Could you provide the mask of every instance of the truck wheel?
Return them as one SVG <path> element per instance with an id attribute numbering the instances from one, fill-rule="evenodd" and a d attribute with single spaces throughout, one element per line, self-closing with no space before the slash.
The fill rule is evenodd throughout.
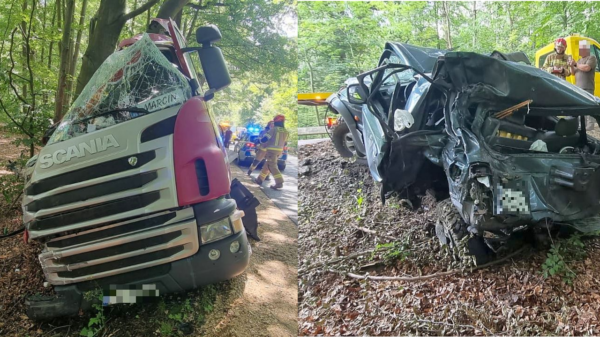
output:
<path id="1" fill-rule="evenodd" d="M 279 171 L 283 172 L 285 170 L 286 166 L 285 162 L 284 164 L 278 164 L 278 167 Z"/>
<path id="2" fill-rule="evenodd" d="M 356 153 L 356 151 L 352 134 L 349 129 L 349 126 L 344 122 L 340 122 L 340 124 L 336 126 L 332 133 L 332 140 L 335 148 L 341 157 L 345 157 L 348 158 L 353 157 Z"/>
<path id="3" fill-rule="evenodd" d="M 442 245 L 447 245 L 453 257 L 461 267 L 471 267 L 489 262 L 491 259 L 491 251 L 486 245 L 482 237 L 475 236 L 469 233 L 467 229 L 467 225 L 463 220 L 449 198 L 438 203 L 436 210 L 437 221 L 436 226 L 436 234 Z"/>

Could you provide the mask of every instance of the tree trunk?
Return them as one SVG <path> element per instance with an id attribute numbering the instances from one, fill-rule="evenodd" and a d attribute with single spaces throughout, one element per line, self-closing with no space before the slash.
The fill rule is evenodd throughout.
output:
<path id="1" fill-rule="evenodd" d="M 130 36 L 134 36 L 135 31 L 134 30 L 135 19 L 132 19 L 131 22 L 129 32 L 130 30 Z M 138 0 L 135 0 L 134 3 L 133 10 L 137 9 L 138 5 Z"/>
<path id="2" fill-rule="evenodd" d="M 197 19 L 199 14 L 199 10 L 196 10 L 194 13 L 193 19 L 190 26 L 189 25 L 188 30 L 186 36 L 186 40 L 189 41 L 190 41 L 190 36 L 191 38 Z M 195 38 L 194 39 L 195 41 Z"/>
<path id="3" fill-rule="evenodd" d="M 51 71 L 52 59 L 52 53 L 54 41 L 51 41 L 49 46 L 48 59 L 48 69 L 50 69 Z M 51 24 L 52 29 L 54 30 L 55 24 L 55 20 L 57 15 L 57 11 L 56 6 L 55 6 Z"/>
<path id="4" fill-rule="evenodd" d="M 0 55 L 3 55 L 3 52 L 5 43 L 7 40 L 8 39 L 7 34 L 10 26 L 7 23 L 6 27 L 3 37 L 2 44 L 0 48 Z M 7 21 L 9 23 L 11 19 L 13 8 L 15 3 L 13 2 L 11 5 Z"/>
<path id="5" fill-rule="evenodd" d="M 24 70 L 23 74 L 27 70 L 25 65 L 27 60 L 29 56 L 27 53 L 27 49 L 25 44 L 23 44 L 22 47 L 22 58 Z M 22 31 L 24 35 L 27 30 L 27 24 L 25 20 L 21 20 L 21 33 Z M 27 99 L 28 90 L 27 85 L 28 84 L 24 84 L 22 94 L 25 99 Z M 23 0 L 22 9 L 24 13 L 27 9 L 27 0 Z M 24 110 L 28 107 L 23 107 Z"/>
<path id="6" fill-rule="evenodd" d="M 107 57 L 113 53 L 117 44 L 121 32 L 126 22 L 149 9 L 159 0 L 150 0 L 145 4 L 129 13 L 125 14 L 125 0 L 102 0 L 99 9 L 95 16 L 94 24 L 90 26 L 90 34 L 86 51 L 83 57 L 81 69 L 77 81 L 77 85 L 75 95 L 79 95 L 87 83 L 94 73 Z"/>
<path id="7" fill-rule="evenodd" d="M 44 0 L 43 5 L 43 12 L 42 27 L 42 31 L 46 31 L 46 27 L 47 7 L 47 0 Z M 42 44 L 42 46 L 40 58 L 40 63 L 42 63 L 43 65 L 45 58 L 45 44 Z M 0 54 L 1 56 L 1 52 Z"/>
<path id="8" fill-rule="evenodd" d="M 306 59 L 305 61 L 309 69 L 309 81 L 311 89 L 311 92 L 315 92 L 314 82 L 313 77 L 313 69 L 309 58 L 307 53 L 305 53 Z M 314 106 L 317 119 L 317 123 L 319 126 L 322 125 L 321 122 L 318 107 Z"/>
<path id="9" fill-rule="evenodd" d="M 183 12 L 183 7 L 175 16 L 173 20 L 174 20 L 177 26 L 177 27 L 181 27 L 182 18 Z"/>
<path id="10" fill-rule="evenodd" d="M 562 13 L 563 28 L 563 32 L 566 34 L 567 33 L 568 23 L 568 4 L 565 2 L 563 2 L 561 3 L 563 8 Z"/>
<path id="11" fill-rule="evenodd" d="M 57 16 L 57 27 L 61 28 L 61 30 L 63 25 L 62 14 L 62 9 L 61 0 L 57 0 L 56 4 Z M 62 43 L 60 40 L 58 43 L 59 53 L 60 56 L 60 51 L 62 48 Z M 63 0 L 65 1 L 67 0 Z"/>
<path id="12" fill-rule="evenodd" d="M 150 24 L 151 14 L 151 10 L 148 10 L 147 13 L 146 28 L 146 29 L 148 28 Z"/>
<path id="13" fill-rule="evenodd" d="M 70 105 L 73 95 L 72 94 L 74 78 L 79 57 L 80 46 L 81 42 L 83 28 L 85 20 L 86 9 L 88 0 L 83 0 L 79 23 L 80 30 L 78 30 L 75 44 L 74 49 L 71 60 L 71 63 L 69 67 L 69 78 L 67 92 L 67 97 L 66 104 Z"/>
<path id="14" fill-rule="evenodd" d="M 451 29 L 450 22 L 450 18 L 448 6 L 448 2 L 443 0 L 442 4 L 446 21 L 446 35 L 447 47 L 448 49 L 452 49 Z"/>
<path id="15" fill-rule="evenodd" d="M 55 106 L 54 120 L 57 121 L 61 119 L 63 115 L 63 108 L 65 101 L 65 94 L 67 82 L 68 69 L 70 61 L 70 49 L 71 30 L 74 8 L 74 0 L 65 0 L 68 1 L 65 16 L 65 23 L 63 29 L 63 34 L 61 42 L 62 46 L 60 54 L 60 58 L 59 79 L 56 97 Z"/>
<path id="16" fill-rule="evenodd" d="M 440 28 L 439 23 L 439 19 L 438 2 L 436 1 L 434 1 L 435 18 L 436 24 L 436 31 L 437 45 L 437 49 L 441 49 L 440 38 L 439 34 Z"/>
<path id="17" fill-rule="evenodd" d="M 165 0 L 165 2 L 161 5 L 158 13 L 157 18 L 167 19 L 171 18 L 175 19 L 176 16 L 190 0 Z"/>
<path id="18" fill-rule="evenodd" d="M 477 20 L 477 2 L 475 1 L 473 1 L 473 30 L 472 49 L 474 50 L 477 43 L 477 29 L 478 25 Z"/>

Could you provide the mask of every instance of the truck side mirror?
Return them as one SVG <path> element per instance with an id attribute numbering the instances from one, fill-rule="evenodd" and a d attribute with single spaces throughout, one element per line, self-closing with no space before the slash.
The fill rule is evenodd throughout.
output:
<path id="1" fill-rule="evenodd" d="M 354 85 L 349 85 L 347 88 L 347 97 L 349 102 L 353 104 L 362 104 L 366 103 L 366 98 L 367 96 L 362 89 L 359 84 L 352 84 Z"/>
<path id="2" fill-rule="evenodd" d="M 197 49 L 204 74 L 209 87 L 214 92 L 220 90 L 228 86 L 232 82 L 221 51 L 218 47 L 212 45 L 213 42 L 218 42 L 221 38 L 221 34 L 218 28 L 213 25 L 197 28 L 196 34 L 196 38 L 201 47 Z"/>

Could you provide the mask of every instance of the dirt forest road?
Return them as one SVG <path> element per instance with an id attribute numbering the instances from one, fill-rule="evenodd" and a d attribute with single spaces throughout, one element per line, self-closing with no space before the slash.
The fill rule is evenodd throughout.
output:
<path id="1" fill-rule="evenodd" d="M 282 172 L 284 180 L 284 187 L 280 190 L 274 190 L 267 187 L 272 184 L 272 181 L 268 181 L 263 184 L 262 191 L 297 225 L 298 217 L 297 218 L 298 202 L 297 196 L 298 192 L 298 158 L 292 155 L 288 155 L 287 165 L 286 170 Z M 251 176 L 255 177 L 259 174 L 258 170 Z"/>
<path id="2" fill-rule="evenodd" d="M 298 233 L 295 225 L 250 179 L 237 165 L 231 165 L 232 178 L 237 178 L 260 200 L 261 204 L 257 209 L 259 224 L 259 234 L 261 241 L 252 243 L 253 253 L 249 267 L 246 272 L 247 278 L 245 289 L 241 297 L 237 298 L 225 313 L 221 313 L 215 310 L 214 317 L 207 317 L 207 322 L 217 322 L 214 328 L 205 330 L 207 336 L 221 337 L 262 336 L 297 336 L 297 317 L 297 241 Z"/>

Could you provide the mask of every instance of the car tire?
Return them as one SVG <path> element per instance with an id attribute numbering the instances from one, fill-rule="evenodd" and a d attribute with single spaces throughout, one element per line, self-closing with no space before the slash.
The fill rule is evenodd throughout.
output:
<path id="1" fill-rule="evenodd" d="M 436 235 L 442 245 L 447 245 L 455 257 L 463 267 L 472 267 L 475 265 L 481 265 L 489 262 L 492 258 L 491 250 L 487 247 L 482 237 L 476 236 L 470 234 L 464 221 L 450 199 L 448 198 L 438 203 L 436 209 L 437 223 L 435 227 Z"/>
<path id="2" fill-rule="evenodd" d="M 340 122 L 334 129 L 332 133 L 332 141 L 335 148 L 341 157 L 349 158 L 356 155 L 356 151 L 352 144 L 354 142 L 352 134 L 349 129 L 349 126 L 344 122 Z"/>

